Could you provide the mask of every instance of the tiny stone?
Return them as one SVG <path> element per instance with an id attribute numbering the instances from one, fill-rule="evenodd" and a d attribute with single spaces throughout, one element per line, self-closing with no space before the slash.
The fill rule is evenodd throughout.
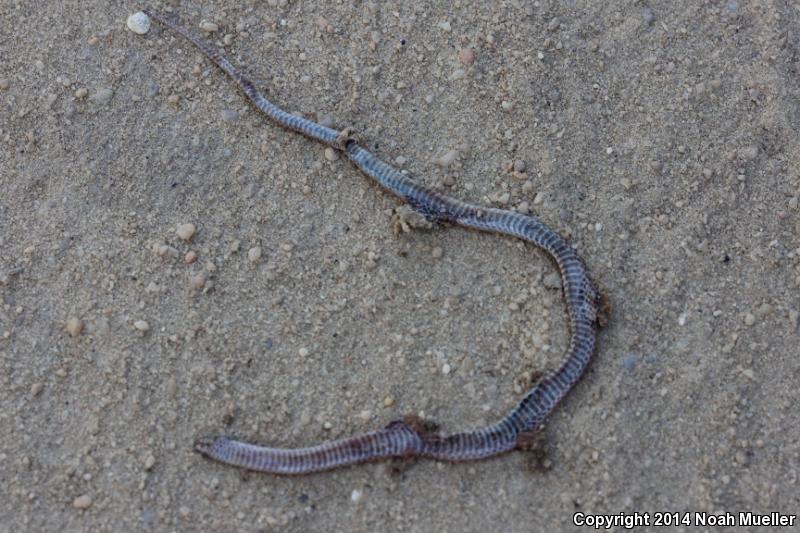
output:
<path id="1" fill-rule="evenodd" d="M 458 51 L 458 59 L 460 63 L 467 66 L 473 64 L 475 59 L 475 55 L 474 51 L 470 48 L 464 48 Z"/>
<path id="2" fill-rule="evenodd" d="M 146 321 L 142 320 L 138 320 L 134 322 L 134 328 L 140 331 L 145 332 L 143 331 L 148 331 L 150 327 L 148 323 Z"/>
<path id="3" fill-rule="evenodd" d="M 202 31 L 209 32 L 209 33 L 218 31 L 218 25 L 212 22 L 208 21 L 202 21 L 199 26 Z"/>
<path id="4" fill-rule="evenodd" d="M 69 317 L 66 322 L 66 329 L 72 337 L 78 337 L 81 333 L 84 326 L 80 319 L 76 317 Z"/>
<path id="5" fill-rule="evenodd" d="M 516 160 L 514 163 L 514 171 L 521 173 L 526 171 L 526 162 L 523 160 Z"/>
<path id="6" fill-rule="evenodd" d="M 134 33 L 141 35 L 146 34 L 150 28 L 150 19 L 144 12 L 138 12 L 129 16 L 126 23 L 128 29 Z"/>
<path id="7" fill-rule="evenodd" d="M 362 491 L 358 490 L 359 489 L 354 489 L 351 494 L 350 498 L 352 503 L 358 503 L 361 499 L 363 494 Z"/>
<path id="8" fill-rule="evenodd" d="M 442 248 L 437 246 L 438 247 L 434 247 L 431 253 L 431 254 L 434 259 L 438 259 L 442 257 L 443 253 L 443 252 Z"/>
<path id="9" fill-rule="evenodd" d="M 330 161 L 334 161 L 338 160 L 338 153 L 331 147 L 327 147 L 324 151 L 324 155 L 326 160 Z"/>
<path id="10" fill-rule="evenodd" d="M 144 467 L 146 471 L 150 471 L 154 466 L 156 461 L 155 457 L 151 454 L 149 454 L 145 460 Z"/>
<path id="11" fill-rule="evenodd" d="M 190 288 L 197 290 L 203 289 L 206 284 L 206 278 L 205 274 L 201 272 L 191 277 L 190 282 Z"/>
<path id="12" fill-rule="evenodd" d="M 738 150 L 737 154 L 744 159 L 750 161 L 756 158 L 758 154 L 758 147 L 754 145 L 751 145 Z"/>
<path id="13" fill-rule="evenodd" d="M 78 497 L 73 500 L 73 508 L 84 510 L 88 508 L 92 505 L 92 500 L 90 496 L 84 494 Z"/>
<path id="14" fill-rule="evenodd" d="M 543 283 L 545 287 L 552 289 L 560 289 L 562 285 L 561 279 L 558 273 L 553 272 L 543 277 Z"/>
<path id="15" fill-rule="evenodd" d="M 450 150 L 443 155 L 431 161 L 436 165 L 442 168 L 445 168 L 451 165 L 457 158 L 458 152 L 454 150 Z"/>
<path id="16" fill-rule="evenodd" d="M 6 78 L 0 78 L 0 90 L 7 90 L 10 86 L 10 81 Z"/>
<path id="17" fill-rule="evenodd" d="M 332 429 L 332 425 L 331 422 L 327 421 L 323 423 L 323 427 L 325 430 L 329 430 Z"/>
<path id="18" fill-rule="evenodd" d="M 385 407 L 390 407 L 394 406 L 395 402 L 394 398 L 393 398 L 390 396 L 386 396 L 383 403 Z"/>
<path id="19" fill-rule="evenodd" d="M 82 99 L 88 96 L 88 89 L 84 87 L 85 88 L 80 88 L 76 90 L 74 94 L 75 98 L 80 99 Z"/>
<path id="20" fill-rule="evenodd" d="M 648 7 L 646 7 L 642 10 L 642 14 L 643 20 L 647 26 L 652 26 L 655 20 L 655 15 L 652 9 Z"/>
<path id="21" fill-rule="evenodd" d="M 754 314 L 749 312 L 744 316 L 744 321 L 747 326 L 751 326 L 755 324 L 756 318 Z"/>
<path id="22" fill-rule="evenodd" d="M 262 253 L 262 249 L 257 246 L 249 249 L 247 255 L 250 262 L 254 263 L 258 261 L 261 257 Z"/>
<path id="23" fill-rule="evenodd" d="M 110 101 L 114 94 L 113 90 L 109 88 L 99 88 L 94 94 L 90 96 L 90 100 L 96 103 L 100 104 L 104 104 Z"/>
<path id="24" fill-rule="evenodd" d="M 196 261 L 198 256 L 198 255 L 195 251 L 191 250 L 192 251 L 187 252 L 184 257 L 184 262 L 188 264 L 190 264 Z"/>
<path id="25" fill-rule="evenodd" d="M 756 311 L 757 315 L 762 317 L 767 315 L 771 312 L 773 308 L 771 304 L 767 303 L 762 303 L 764 304 L 760 305 Z"/>
<path id="26" fill-rule="evenodd" d="M 222 120 L 226 122 L 233 122 L 237 120 L 238 116 L 238 114 L 236 110 L 226 109 L 221 112 Z"/>
<path id="27" fill-rule="evenodd" d="M 195 233 L 196 229 L 193 223 L 185 223 L 178 226 L 176 233 L 179 238 L 185 241 L 189 241 Z"/>
<path id="28" fill-rule="evenodd" d="M 308 357 L 309 353 L 310 353 L 308 349 L 304 347 L 301 347 L 298 351 L 298 355 L 303 358 Z"/>
<path id="29" fill-rule="evenodd" d="M 30 391 L 31 396 L 35 397 L 39 395 L 43 391 L 44 385 L 43 383 L 39 382 L 32 384 Z"/>
<path id="30" fill-rule="evenodd" d="M 444 363 L 442 367 L 442 374 L 446 376 L 447 375 L 449 375 L 452 369 L 451 365 L 447 364 L 449 363 Z"/>

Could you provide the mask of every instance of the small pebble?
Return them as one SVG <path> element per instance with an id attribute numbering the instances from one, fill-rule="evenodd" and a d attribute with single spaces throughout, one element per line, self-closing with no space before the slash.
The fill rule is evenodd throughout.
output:
<path id="1" fill-rule="evenodd" d="M 144 12 L 138 12 L 129 16 L 126 23 L 128 29 L 134 33 L 141 35 L 145 34 L 149 31 L 151 23 L 149 18 Z"/>
<path id="2" fill-rule="evenodd" d="M 208 21 L 202 21 L 199 26 L 202 31 L 209 32 L 209 33 L 218 31 L 218 25 L 212 22 Z"/>
<path id="3" fill-rule="evenodd" d="M 80 88 L 75 91 L 74 96 L 74 97 L 78 99 L 82 99 L 88 96 L 88 89 L 84 87 L 85 88 Z"/>
<path id="4" fill-rule="evenodd" d="M 754 145 L 751 145 L 740 149 L 737 152 L 738 156 L 748 161 L 754 160 L 758 154 L 758 147 Z"/>
<path id="5" fill-rule="evenodd" d="M 438 247 L 434 247 L 431 253 L 431 254 L 434 259 L 438 259 L 442 257 L 443 253 L 443 252 L 442 248 L 437 246 Z"/>
<path id="6" fill-rule="evenodd" d="M 324 151 L 324 155 L 326 160 L 330 161 L 334 161 L 338 160 L 339 157 L 337 151 L 335 150 L 331 147 L 327 147 Z"/>
<path id="7" fill-rule="evenodd" d="M 10 86 L 10 81 L 6 78 L 0 78 L 0 90 L 7 90 Z"/>
<path id="8" fill-rule="evenodd" d="M 138 320 L 134 322 L 134 328 L 140 331 L 144 332 L 149 330 L 150 328 L 149 324 L 146 321 L 142 320 Z"/>
<path id="9" fill-rule="evenodd" d="M 257 246 L 249 249 L 247 255 L 249 261 L 253 263 L 257 262 L 261 258 L 262 252 L 262 248 Z"/>
<path id="10" fill-rule="evenodd" d="M 473 64 L 475 59 L 475 54 L 473 49 L 469 48 L 464 48 L 458 51 L 458 59 L 460 63 L 466 66 Z"/>
<path id="11" fill-rule="evenodd" d="M 358 503 L 361 499 L 363 494 L 361 490 L 355 489 L 354 489 L 351 494 L 350 498 L 352 503 Z"/>
<path id="12" fill-rule="evenodd" d="M 452 368 L 450 364 L 446 363 L 444 363 L 442 367 L 442 374 L 446 376 L 447 375 L 449 375 L 452 370 Z"/>
<path id="13" fill-rule="evenodd" d="M 103 104 L 107 103 L 111 100 L 114 95 L 113 89 L 107 88 L 99 88 L 94 94 L 90 96 L 90 100 L 94 102 L 99 104 Z"/>
<path id="14" fill-rule="evenodd" d="M 184 261 L 187 265 L 188 264 L 194 263 L 197 259 L 198 255 L 196 251 L 190 250 L 192 251 L 187 252 L 184 257 Z"/>
<path id="15" fill-rule="evenodd" d="M 30 395 L 34 397 L 38 396 L 42 392 L 44 388 L 44 384 L 40 382 L 39 382 L 32 384 L 30 391 Z"/>
<path id="16" fill-rule="evenodd" d="M 176 231 L 177 236 L 184 241 L 188 241 L 192 238 L 196 231 L 194 224 L 190 223 L 185 223 L 179 225 Z"/>
<path id="17" fill-rule="evenodd" d="M 309 353 L 310 353 L 308 349 L 304 347 L 301 347 L 298 351 L 298 355 L 303 358 L 304 358 L 308 357 Z"/>
<path id="18" fill-rule="evenodd" d="M 543 283 L 545 287 L 552 289 L 561 289 L 562 284 L 561 278 L 558 273 L 553 272 L 543 277 Z"/>
<path id="19" fill-rule="evenodd" d="M 92 498 L 88 495 L 85 494 L 78 497 L 73 500 L 73 508 L 84 510 L 88 508 L 92 505 Z"/>
<path id="20" fill-rule="evenodd" d="M 395 402 L 394 398 L 393 398 L 390 396 L 386 396 L 383 403 L 385 407 L 390 407 L 394 406 Z"/>
<path id="21" fill-rule="evenodd" d="M 431 161 L 436 165 L 442 168 L 445 168 L 451 165 L 456 160 L 458 156 L 458 152 L 455 150 L 450 150 L 441 156 Z"/>
<path id="22" fill-rule="evenodd" d="M 749 312 L 744 316 L 744 321 L 747 326 L 751 326 L 755 324 L 756 320 L 756 318 L 754 314 Z"/>
<path id="23" fill-rule="evenodd" d="M 623 357 L 622 364 L 626 371 L 633 372 L 638 362 L 638 357 L 634 354 L 628 354 Z"/>
<path id="24" fill-rule="evenodd" d="M 146 471 L 150 471 L 154 466 L 156 461 L 155 457 L 151 454 L 149 454 L 145 460 L 144 465 L 144 467 Z"/>
<path id="25" fill-rule="evenodd" d="M 238 116 L 238 114 L 236 110 L 226 109 L 221 112 L 222 120 L 226 122 L 233 122 L 237 120 Z"/>
<path id="26" fill-rule="evenodd" d="M 205 287 L 207 279 L 204 273 L 202 272 L 195 275 L 190 278 L 190 286 L 192 289 L 199 290 L 203 289 Z"/>
<path id="27" fill-rule="evenodd" d="M 655 14 L 651 8 L 645 7 L 642 11 L 642 16 L 643 20 L 647 26 L 652 26 L 655 20 Z"/>
<path id="28" fill-rule="evenodd" d="M 76 317 L 69 317 L 66 322 L 66 329 L 70 335 L 74 338 L 79 336 L 82 332 L 84 326 L 80 319 Z"/>
<path id="29" fill-rule="evenodd" d="M 514 171 L 521 173 L 525 172 L 526 168 L 526 162 L 523 160 L 516 160 L 513 165 Z"/>

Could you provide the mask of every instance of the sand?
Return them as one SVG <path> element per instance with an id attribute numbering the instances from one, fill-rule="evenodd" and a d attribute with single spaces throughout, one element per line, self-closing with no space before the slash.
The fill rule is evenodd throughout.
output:
<path id="1" fill-rule="evenodd" d="M 223 74 L 186 43 L 156 24 L 143 36 L 126 29 L 126 18 L 144 6 L 130 1 L 0 2 L 0 484 L 0 531 L 572 531 L 574 514 L 797 512 L 800 429 L 798 418 L 800 276 L 798 10 L 785 2 L 550 2 L 457 0 L 453 2 L 155 2 L 226 52 L 279 106 L 339 127 L 354 126 L 365 144 L 425 182 L 464 200 L 532 212 L 569 237 L 614 308 L 588 373 L 548 421 L 538 449 L 471 464 L 371 464 L 298 478 L 246 473 L 208 460 L 191 451 L 195 437 L 220 433 L 270 445 L 303 446 L 380 427 L 407 413 L 423 414 L 451 432 L 492 422 L 514 405 L 533 377 L 558 365 L 568 342 L 567 322 L 553 266 L 543 253 L 516 240 L 446 226 L 394 234 L 397 202 L 336 154 L 266 121 Z"/>

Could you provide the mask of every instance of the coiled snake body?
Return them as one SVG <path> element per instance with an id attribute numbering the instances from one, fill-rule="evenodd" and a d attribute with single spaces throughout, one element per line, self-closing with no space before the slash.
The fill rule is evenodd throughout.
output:
<path id="1" fill-rule="evenodd" d="M 490 457 L 516 448 L 533 432 L 540 428 L 544 420 L 582 375 L 595 350 L 598 294 L 575 250 L 560 236 L 535 217 L 505 210 L 476 206 L 450 197 L 414 181 L 358 144 L 347 129 L 340 132 L 282 110 L 264 98 L 250 81 L 219 53 L 181 26 L 151 11 L 145 11 L 149 16 L 188 39 L 236 82 L 257 107 L 278 124 L 343 152 L 358 168 L 384 188 L 404 200 L 430 220 L 444 221 L 470 228 L 515 236 L 542 248 L 554 259 L 560 272 L 570 321 L 571 336 L 565 360 L 559 368 L 534 385 L 512 410 L 498 422 L 483 428 L 442 436 L 428 429 L 424 421 L 412 415 L 392 422 L 382 429 L 310 447 L 290 449 L 262 447 L 219 436 L 199 439 L 195 442 L 195 450 L 218 461 L 252 470 L 283 474 L 302 474 L 388 457 L 424 457 L 448 461 L 467 461 Z"/>

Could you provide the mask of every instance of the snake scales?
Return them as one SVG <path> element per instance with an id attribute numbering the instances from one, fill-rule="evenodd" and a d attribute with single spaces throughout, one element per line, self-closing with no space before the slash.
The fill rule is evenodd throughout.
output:
<path id="1" fill-rule="evenodd" d="M 284 111 L 265 99 L 250 81 L 219 53 L 181 26 L 152 11 L 145 11 L 149 16 L 186 38 L 232 78 L 259 109 L 278 124 L 343 152 L 352 163 L 381 186 L 408 203 L 430 220 L 447 222 L 470 228 L 515 236 L 542 248 L 555 260 L 563 280 L 562 284 L 570 321 L 571 336 L 566 356 L 560 367 L 534 385 L 507 415 L 492 425 L 474 430 L 447 435 L 435 434 L 424 421 L 413 415 L 394 421 L 382 429 L 310 447 L 292 449 L 262 447 L 221 436 L 198 439 L 193 447 L 203 455 L 221 462 L 252 470 L 283 474 L 302 474 L 388 457 L 424 457 L 447 461 L 464 461 L 482 459 L 515 449 L 542 425 L 543 421 L 579 379 L 590 361 L 595 348 L 599 297 L 577 252 L 563 238 L 535 217 L 505 210 L 476 206 L 448 196 L 414 181 L 361 146 L 350 136 L 350 130 L 338 131 Z"/>

